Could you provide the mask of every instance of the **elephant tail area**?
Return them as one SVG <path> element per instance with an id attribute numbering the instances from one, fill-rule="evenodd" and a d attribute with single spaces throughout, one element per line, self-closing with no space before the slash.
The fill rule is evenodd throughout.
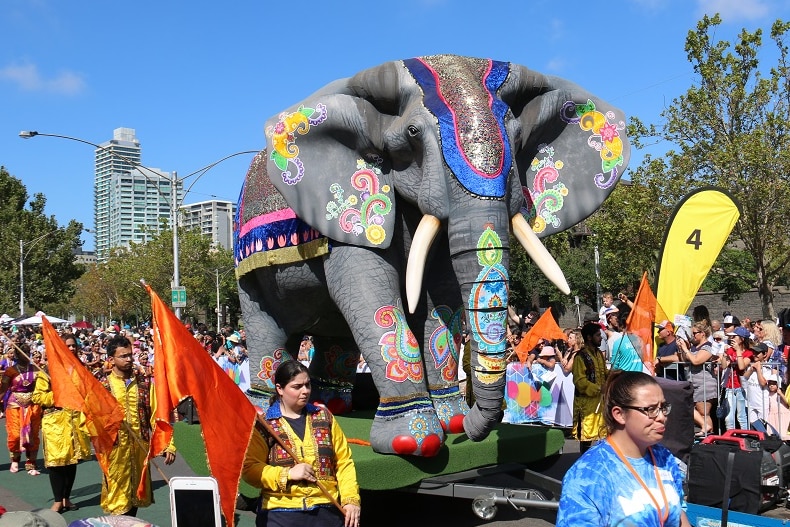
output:
<path id="1" fill-rule="evenodd" d="M 266 150 L 262 150 L 253 160 L 248 171 L 242 188 L 234 221 L 234 256 L 237 279 L 260 267 L 298 262 L 324 255 L 330 251 L 329 240 L 318 231 L 299 219 L 273 184 L 267 174 Z"/>

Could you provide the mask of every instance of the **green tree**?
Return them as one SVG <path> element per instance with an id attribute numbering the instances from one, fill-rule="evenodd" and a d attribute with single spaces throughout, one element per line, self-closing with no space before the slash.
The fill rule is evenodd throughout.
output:
<path id="1" fill-rule="evenodd" d="M 790 239 L 787 235 L 787 219 L 790 215 L 790 72 L 787 61 L 788 49 L 785 43 L 790 24 L 777 20 L 772 25 L 770 35 L 776 49 L 776 63 L 769 67 L 761 67 L 759 56 L 763 46 L 762 30 L 740 32 L 734 45 L 726 41 L 715 41 L 714 35 L 722 20 L 717 16 L 705 16 L 687 36 L 685 49 L 698 77 L 698 83 L 672 102 L 662 114 L 663 124 L 647 126 L 634 117 L 629 127 L 629 136 L 638 149 L 646 138 L 658 138 L 677 146 L 666 153 L 663 160 L 645 159 L 637 172 L 650 187 L 655 187 L 660 195 L 678 199 L 692 190 L 707 185 L 719 186 L 732 193 L 742 206 L 742 215 L 732 234 L 732 242 L 737 241 L 752 258 L 751 265 L 738 265 L 727 268 L 727 280 L 712 281 L 708 284 L 730 283 L 731 291 L 737 290 L 739 280 L 758 287 L 765 317 L 775 316 L 772 290 L 779 279 L 787 275 L 790 262 Z M 714 269 L 723 269 L 728 261 L 720 259 Z"/>
<path id="2" fill-rule="evenodd" d="M 169 304 L 173 270 L 172 231 L 164 230 L 154 235 L 145 243 L 133 243 L 127 248 L 115 248 L 106 262 L 97 265 L 86 273 L 84 279 L 79 281 L 73 304 L 79 312 L 96 319 L 110 311 L 115 319 L 136 324 L 148 319 L 151 313 L 150 299 L 139 283 L 143 278 L 165 302 Z M 210 239 L 195 230 L 180 230 L 179 237 L 180 283 L 187 289 L 188 305 L 183 311 L 184 319 L 196 319 L 211 325 L 216 324 L 216 270 L 220 271 L 220 300 L 223 305 L 230 305 L 233 311 L 238 313 L 238 301 L 235 278 L 232 272 L 233 262 L 231 251 L 213 247 Z"/>
<path id="3" fill-rule="evenodd" d="M 20 278 L 20 255 L 23 261 L 25 310 L 28 315 L 37 310 L 42 310 L 50 314 L 63 316 L 67 314 L 66 306 L 74 291 L 74 282 L 84 271 L 83 267 L 75 263 L 74 251 L 80 247 L 80 236 L 83 225 L 73 219 L 64 227 L 59 226 L 56 218 L 45 214 L 46 197 L 38 192 L 31 200 L 21 180 L 11 175 L 5 168 L 0 166 L 0 226 L 0 248 L 0 310 L 10 314 L 19 312 Z"/>

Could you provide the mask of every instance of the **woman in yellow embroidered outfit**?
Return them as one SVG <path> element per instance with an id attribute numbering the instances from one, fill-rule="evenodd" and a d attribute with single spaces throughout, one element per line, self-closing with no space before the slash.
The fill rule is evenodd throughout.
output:
<path id="1" fill-rule="evenodd" d="M 330 412 L 325 407 L 308 404 L 311 388 L 307 367 L 296 361 L 286 361 L 277 368 L 274 377 L 276 393 L 265 416 L 273 430 L 299 458 L 299 464 L 289 456 L 273 437 L 257 433 L 252 436 L 244 464 L 242 476 L 249 484 L 261 489 L 261 499 L 256 520 L 256 527 L 287 526 L 333 526 L 358 527 L 360 515 L 360 499 L 353 460 L 344 434 Z M 332 497 L 341 504 L 345 516 L 341 515 L 315 483 L 319 480 Z"/>
<path id="2" fill-rule="evenodd" d="M 44 444 L 44 464 L 48 468 L 50 483 L 54 497 L 53 510 L 59 512 L 79 509 L 69 498 L 76 476 L 77 462 L 92 457 L 88 433 L 80 426 L 84 415 L 78 411 L 54 406 L 54 395 L 51 388 L 51 380 L 48 374 L 43 371 L 39 371 L 32 397 L 32 402 L 41 406 L 43 410 L 42 425 L 42 433 Z M 77 339 L 73 334 L 64 334 L 60 337 L 75 356 L 78 352 Z"/>

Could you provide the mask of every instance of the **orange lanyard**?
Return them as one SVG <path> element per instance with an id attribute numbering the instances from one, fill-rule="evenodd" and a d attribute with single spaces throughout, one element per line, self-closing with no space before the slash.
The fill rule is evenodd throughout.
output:
<path id="1" fill-rule="evenodd" d="M 607 441 L 613 449 L 621 461 L 624 463 L 635 478 L 644 489 L 650 497 L 657 511 L 660 526 L 662 527 L 668 518 L 669 514 L 669 504 L 664 490 L 664 486 L 659 474 L 654 454 L 651 447 L 648 448 L 652 461 L 657 484 L 661 492 L 661 495 L 666 508 L 662 509 L 653 494 L 625 456 L 622 453 L 617 446 L 612 440 L 611 437 L 607 437 Z"/>

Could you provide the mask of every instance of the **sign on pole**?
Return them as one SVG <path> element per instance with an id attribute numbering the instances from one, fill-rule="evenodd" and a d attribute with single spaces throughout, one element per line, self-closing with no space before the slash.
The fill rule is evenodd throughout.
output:
<path id="1" fill-rule="evenodd" d="M 186 307 L 187 298 L 185 286 L 179 286 L 171 288 L 171 293 L 172 307 L 177 308 L 182 308 Z"/>

